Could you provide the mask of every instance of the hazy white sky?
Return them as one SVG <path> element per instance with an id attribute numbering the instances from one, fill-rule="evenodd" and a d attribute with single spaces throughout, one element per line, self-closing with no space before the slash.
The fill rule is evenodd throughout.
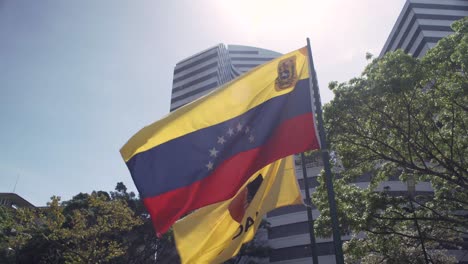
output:
<path id="1" fill-rule="evenodd" d="M 127 169 L 119 154 L 120 148 L 138 129 L 168 114 L 173 68 L 177 62 L 195 53 L 220 43 L 255 46 L 285 53 L 306 45 L 306 37 L 310 37 L 323 103 L 333 99 L 327 85 L 331 80 L 345 81 L 360 74 L 366 64 L 365 53 L 379 54 L 404 4 L 404 0 L 329 0 L 325 1 L 311 0 L 232 0 L 129 1 L 107 0 L 54 1 L 0 0 L 0 192 L 11 192 L 19 175 L 16 192 L 36 205 L 44 205 L 53 194 L 68 199 L 77 193 L 95 190 L 113 190 L 117 181 L 122 181 L 132 190 L 136 190 Z"/>

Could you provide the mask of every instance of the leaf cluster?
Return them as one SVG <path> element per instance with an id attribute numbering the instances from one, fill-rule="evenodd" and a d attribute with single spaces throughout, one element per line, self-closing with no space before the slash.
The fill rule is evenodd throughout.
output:
<path id="1" fill-rule="evenodd" d="M 124 183 L 118 183 L 115 192 L 109 193 L 102 191 L 78 194 L 68 201 L 61 202 L 59 197 L 53 196 L 46 207 L 33 209 L 27 208 L 20 208 L 16 209 L 0 206 L 0 259 L 2 263 L 154 263 L 158 260 L 169 260 L 175 264 L 178 260 L 171 233 L 166 234 L 163 238 L 157 238 L 154 231 L 149 217 L 140 199 L 136 198 L 133 192 L 128 193 Z"/>

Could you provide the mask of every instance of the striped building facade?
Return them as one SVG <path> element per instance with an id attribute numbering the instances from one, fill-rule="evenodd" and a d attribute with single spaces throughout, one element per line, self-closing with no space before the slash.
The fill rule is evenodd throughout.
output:
<path id="1" fill-rule="evenodd" d="M 177 63 L 174 70 L 173 84 L 170 110 L 172 111 L 208 93 L 218 87 L 230 81 L 253 68 L 277 57 L 282 54 L 272 51 L 253 47 L 237 45 L 229 45 L 226 47 L 223 43 L 198 53 Z"/>
<path id="2" fill-rule="evenodd" d="M 405 4 L 381 52 L 380 56 L 382 56 L 387 52 L 401 49 L 415 57 L 421 57 L 442 38 L 454 32 L 450 26 L 453 22 L 462 18 L 468 16 L 468 1 L 464 0 L 408 0 Z"/>

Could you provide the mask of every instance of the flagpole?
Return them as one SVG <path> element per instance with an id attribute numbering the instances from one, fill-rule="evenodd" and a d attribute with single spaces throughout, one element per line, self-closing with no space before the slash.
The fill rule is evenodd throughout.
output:
<path id="1" fill-rule="evenodd" d="M 313 264 L 319 264 L 318 259 L 316 242 L 314 230 L 314 222 L 313 218 L 311 205 L 312 205 L 309 188 L 307 172 L 306 167 L 306 162 L 304 153 L 301 153 L 301 159 L 303 175 L 304 184 L 306 200 L 306 206 L 309 225 L 309 231 L 311 246 L 311 252 L 312 256 Z"/>
<path id="2" fill-rule="evenodd" d="M 332 223 L 333 236 L 336 264 L 344 264 L 344 260 L 342 248 L 342 244 L 338 221 L 335 197 L 332 179 L 332 175 L 329 160 L 329 151 L 326 142 L 326 138 L 324 130 L 322 113 L 322 109 L 319 91 L 317 78 L 314 66 L 309 38 L 307 38 L 307 43 L 309 63 L 309 72 L 310 76 L 309 81 L 313 88 L 315 105 L 316 111 L 315 111 L 317 119 L 320 141 L 322 157 L 324 165 L 325 175 L 325 180 L 327 189 L 328 199 L 330 210 L 330 215 Z"/>

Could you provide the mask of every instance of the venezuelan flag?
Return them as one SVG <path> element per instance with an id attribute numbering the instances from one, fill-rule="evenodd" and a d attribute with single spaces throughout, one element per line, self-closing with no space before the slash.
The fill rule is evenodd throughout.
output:
<path id="1" fill-rule="evenodd" d="M 121 154 L 128 167 L 137 188 L 151 216 L 156 231 L 160 234 L 166 232 L 174 222 L 187 213 L 205 206 L 232 198 L 256 171 L 277 160 L 296 153 L 319 148 L 319 141 L 316 133 L 309 82 L 307 49 L 303 48 L 280 57 L 249 72 L 207 95 L 171 113 L 166 117 L 142 129 L 129 140 L 121 149 Z"/>

